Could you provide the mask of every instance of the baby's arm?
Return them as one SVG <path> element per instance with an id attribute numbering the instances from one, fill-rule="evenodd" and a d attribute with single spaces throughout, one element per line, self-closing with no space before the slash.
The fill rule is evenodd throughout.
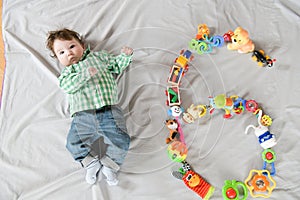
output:
<path id="1" fill-rule="evenodd" d="M 126 46 L 121 49 L 121 54 L 117 56 L 114 55 L 106 52 L 107 51 L 102 51 L 96 52 L 96 55 L 100 57 L 101 59 L 107 63 L 107 68 L 113 73 L 119 74 L 123 72 L 124 69 L 131 63 L 132 59 L 133 49 L 129 47 Z"/>
<path id="2" fill-rule="evenodd" d="M 59 81 L 59 85 L 66 93 L 71 94 L 76 92 L 93 76 L 97 73 L 97 69 L 91 67 L 80 72 L 76 72 L 71 69 L 69 69 L 65 68 L 62 72 L 58 79 Z"/>

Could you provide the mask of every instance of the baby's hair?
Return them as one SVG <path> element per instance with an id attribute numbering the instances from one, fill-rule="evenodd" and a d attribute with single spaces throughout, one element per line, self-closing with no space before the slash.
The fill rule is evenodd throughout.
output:
<path id="1" fill-rule="evenodd" d="M 76 32 L 68 29 L 66 28 L 62 28 L 64 29 L 53 31 L 49 31 L 48 34 L 47 43 L 46 45 L 49 50 L 51 50 L 52 54 L 51 56 L 54 57 L 56 57 L 53 47 L 54 42 L 56 39 L 63 40 L 70 40 L 74 39 L 78 41 L 81 45 L 84 45 L 84 43 L 79 33 Z"/>

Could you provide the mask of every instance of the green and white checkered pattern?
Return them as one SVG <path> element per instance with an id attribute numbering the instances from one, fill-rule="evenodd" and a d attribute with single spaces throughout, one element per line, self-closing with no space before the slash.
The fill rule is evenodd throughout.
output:
<path id="1" fill-rule="evenodd" d="M 94 109 L 98 109 L 104 106 L 109 105 L 113 105 L 117 103 L 118 97 L 117 84 L 112 73 L 119 74 L 131 63 L 132 56 L 128 56 L 123 53 L 117 56 L 110 54 L 106 51 L 92 52 L 88 49 L 84 53 L 82 58 L 78 63 L 64 68 L 61 74 L 58 79 L 60 87 L 67 93 L 70 107 L 70 113 L 72 117 L 75 113 L 79 111 Z M 98 73 L 92 77 L 87 69 L 91 67 L 98 69 Z"/>

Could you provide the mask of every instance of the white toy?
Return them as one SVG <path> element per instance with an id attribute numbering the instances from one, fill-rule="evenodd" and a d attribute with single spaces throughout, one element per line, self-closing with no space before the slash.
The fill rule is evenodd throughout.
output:
<path id="1" fill-rule="evenodd" d="M 206 107 L 204 105 L 200 105 L 194 106 L 196 105 L 192 104 L 191 105 L 187 110 L 184 114 L 183 112 L 183 121 L 186 123 L 192 123 L 197 119 L 200 117 L 204 116 L 206 113 Z"/>
<path id="2" fill-rule="evenodd" d="M 181 106 L 171 106 L 169 110 L 168 109 L 168 114 L 169 116 L 178 117 L 181 115 L 184 110 Z"/>
<path id="3" fill-rule="evenodd" d="M 262 115 L 262 110 L 259 110 L 258 117 L 258 124 L 259 124 L 256 128 L 254 125 L 250 125 L 246 127 L 245 134 L 247 134 L 249 129 L 249 128 L 253 128 L 255 132 L 254 132 L 258 139 L 261 146 L 265 149 L 271 148 L 277 144 L 275 136 L 271 133 L 269 131 L 268 127 L 264 125 L 261 123 Z"/>

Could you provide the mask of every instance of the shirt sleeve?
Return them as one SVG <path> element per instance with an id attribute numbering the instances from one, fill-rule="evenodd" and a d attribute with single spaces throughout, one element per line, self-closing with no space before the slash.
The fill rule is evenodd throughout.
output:
<path id="1" fill-rule="evenodd" d="M 95 52 L 95 54 L 107 63 L 107 68 L 114 73 L 118 74 L 122 73 L 131 62 L 132 60 L 132 55 L 129 55 L 129 56 L 124 53 L 119 54 L 121 55 L 116 56 L 105 51 L 98 51 L 100 52 Z"/>
<path id="2" fill-rule="evenodd" d="M 91 79 L 91 76 L 87 68 L 84 70 L 80 72 L 76 72 L 76 71 L 72 69 L 72 66 L 68 67 L 66 67 L 62 72 L 60 76 L 58 77 L 60 89 L 61 87 L 66 93 L 71 94 L 77 92 L 87 81 Z"/>

